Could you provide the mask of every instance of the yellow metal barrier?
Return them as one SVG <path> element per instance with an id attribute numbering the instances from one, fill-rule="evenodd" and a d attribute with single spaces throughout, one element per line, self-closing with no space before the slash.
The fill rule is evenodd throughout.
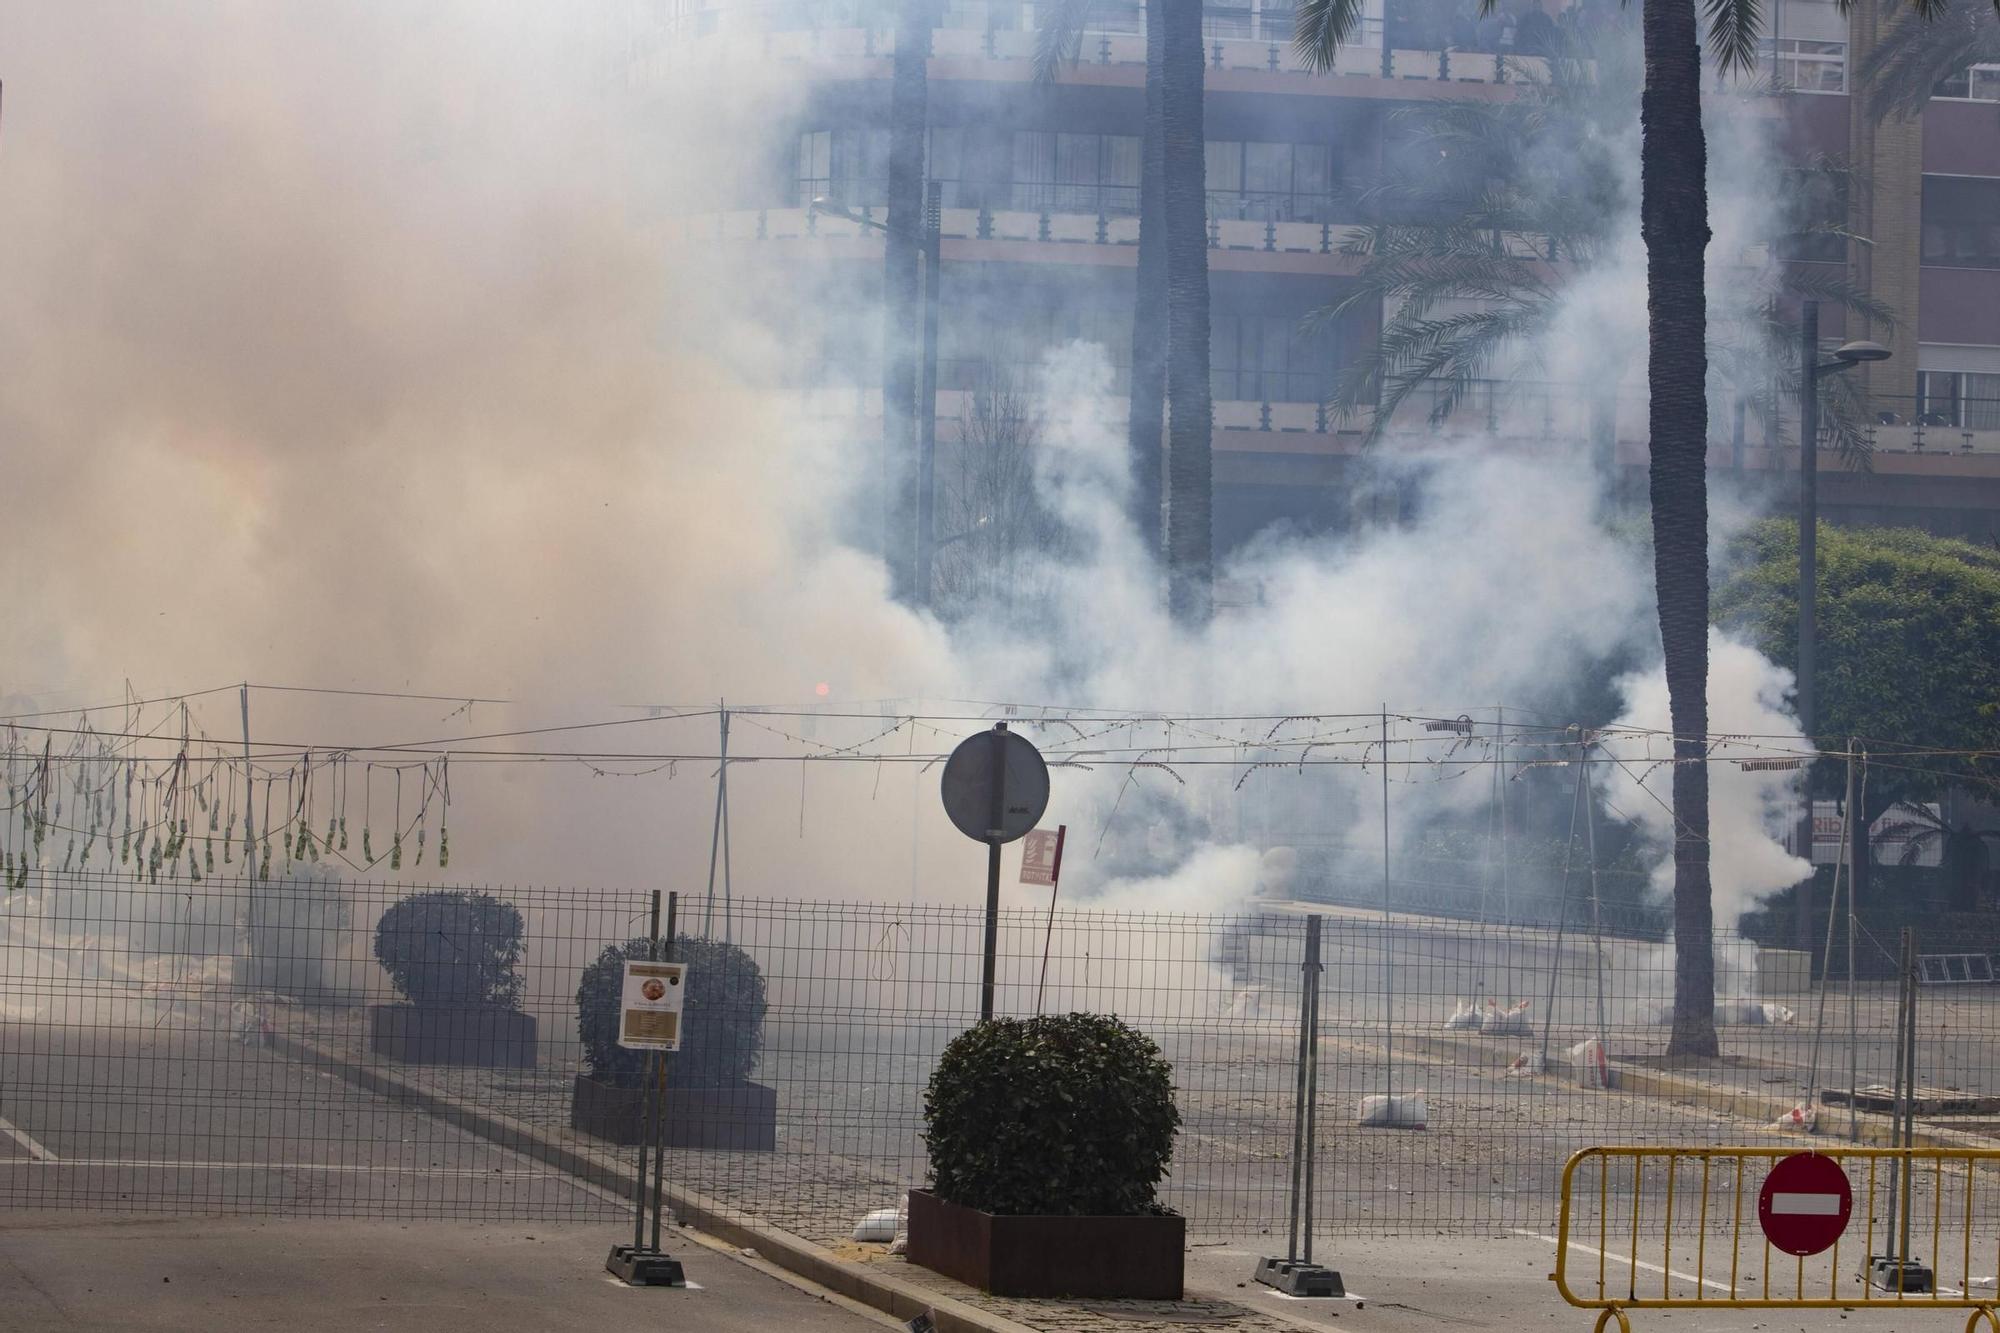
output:
<path id="1" fill-rule="evenodd" d="M 1991 1333 L 2000 1329 L 2000 1149 L 1923 1147 L 1902 1149 L 1790 1144 L 1764 1147 L 1688 1148 L 1604 1146 L 1572 1155 L 1562 1173 L 1558 1249 L 1552 1281 L 1570 1306 L 1598 1310 L 1597 1333 L 1612 1324 L 1629 1333 L 1628 1310 L 1778 1308 L 1967 1310 L 1966 1333 L 1984 1321 Z M 1756 1216 L 1758 1196 L 1776 1163 L 1804 1152 L 1831 1159 L 1845 1170 L 1852 1194 L 1852 1214 L 1829 1250 L 1807 1258 L 1780 1251 L 1767 1239 Z M 1868 1279 L 1872 1259 L 1889 1260 L 1877 1275 L 1894 1280 L 1887 1289 Z M 1904 1263 L 1905 1259 L 1929 1268 L 1929 1279 Z"/>

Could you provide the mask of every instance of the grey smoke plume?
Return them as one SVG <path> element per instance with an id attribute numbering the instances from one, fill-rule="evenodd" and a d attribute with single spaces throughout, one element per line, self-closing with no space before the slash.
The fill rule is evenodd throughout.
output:
<path id="1" fill-rule="evenodd" d="M 168 9 L 17 0 L 0 7 L 9 78 L 0 274 L 10 619 L 0 685 L 52 704 L 249 679 L 544 701 L 508 707 L 258 696 L 257 738 L 319 747 L 423 740 L 468 753 L 489 732 L 616 716 L 615 704 L 814 703 L 814 688 L 889 725 L 917 699 L 1043 699 L 1107 709 L 1273 714 L 1440 710 L 1545 698 L 1648 652 L 1654 634 L 1647 558 L 1608 519 L 1599 481 L 1577 457 L 1513 458 L 1478 439 L 1373 463 L 1418 497 L 1409 521 L 1336 539 L 1269 533 L 1232 558 L 1224 577 L 1262 595 L 1192 636 L 1170 624 L 1120 508 L 1122 434 L 1102 352 L 1067 348 L 1031 387 L 1045 426 L 1036 484 L 1072 540 L 1038 578 L 1052 593 L 1024 621 L 943 623 L 893 603 L 868 538 L 866 424 L 795 391 L 829 343 L 873 341 L 869 262 L 827 266 L 773 243 L 721 242 L 687 217 L 728 205 L 751 164 L 781 151 L 806 90 L 787 68 L 660 69 L 648 10 L 531 4 L 193 4 Z M 1274 801 L 1344 838 L 1373 821 L 1378 768 L 1240 775 L 1224 766 L 1167 774 L 1113 760 L 1058 771 L 1051 817 L 1105 838 L 1103 854 L 1071 860 L 1069 882 L 1105 902 L 1217 908 L 1243 899 L 1260 873 L 1242 803 Z M 456 766 L 453 877 L 701 887 L 706 872 L 713 764 L 602 761 L 603 780 L 575 766 Z M 742 766 L 730 778 L 739 895 L 966 898 L 978 892 L 980 855 L 935 813 L 935 769 L 851 764 Z M 1581 284 L 1550 360 L 1631 386 L 1643 383 L 1643 273 L 1634 221 L 1620 259 Z M 1761 232 L 1761 138 L 1717 150 L 1718 264 Z M 743 724 L 738 753 L 856 740 L 881 725 L 794 719 Z M 605 750 L 712 754 L 713 723 L 661 721 L 607 733 Z M 1715 680 L 1717 719 L 1778 709 L 1769 673 L 1739 662 Z M 1401 784 L 1398 825 L 1481 798 L 1466 783 Z M 200 726 L 233 739 L 233 697 L 202 702 Z M 939 726 L 894 738 L 919 755 L 957 739 Z M 1656 712 L 1645 677 L 1627 687 L 1634 719 Z"/>

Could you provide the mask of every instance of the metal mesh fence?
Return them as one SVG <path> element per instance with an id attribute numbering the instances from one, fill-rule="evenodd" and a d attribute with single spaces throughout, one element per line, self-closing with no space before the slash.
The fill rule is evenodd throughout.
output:
<path id="1" fill-rule="evenodd" d="M 646 935 L 651 893 L 509 887 L 438 890 L 313 878 L 155 886 L 116 876 L 50 875 L 0 900 L 0 1203 L 147 1211 L 476 1218 L 616 1218 L 628 1207 L 608 1185 L 632 1162 L 633 1082 L 579 1036 L 579 988 L 602 951 Z M 1201 917 L 1077 911 L 1003 913 L 996 1008 L 1004 1015 L 1085 1010 L 1117 1013 L 1154 1037 L 1171 1063 L 1184 1122 L 1163 1196 L 1202 1241 L 1284 1236 L 1291 1200 L 1308 910 L 1321 913 L 1312 1197 L 1316 1231 L 1550 1232 L 1562 1165 L 1573 1151 L 1604 1142 L 1696 1147 L 1764 1142 L 1796 1107 L 1830 1137 L 1884 1140 L 1897 988 L 1866 970 L 1850 996 L 1838 951 L 1823 1004 L 1810 958 L 1724 937 L 1716 948 L 1720 1059 L 1667 1059 L 1674 962 L 1669 943 L 1592 934 L 1587 918 L 1531 927 L 1349 909 L 1274 909 L 1262 914 Z M 975 908 L 738 901 L 725 912 L 682 902 L 674 955 L 690 963 L 690 1046 L 669 1067 L 668 1182 L 825 1243 L 843 1240 L 858 1218 L 924 1183 L 923 1091 L 940 1049 L 978 1014 L 982 914 Z M 2000 1126 L 2000 991 L 1970 983 L 1919 988 L 1917 1129 L 1922 1136 L 1986 1145 Z"/>

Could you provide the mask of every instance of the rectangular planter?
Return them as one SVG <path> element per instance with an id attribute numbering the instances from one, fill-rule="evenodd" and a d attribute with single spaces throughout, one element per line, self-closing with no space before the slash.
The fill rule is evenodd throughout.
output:
<path id="1" fill-rule="evenodd" d="M 670 1076 L 667 1084 L 664 1137 L 670 1148 L 769 1152 L 775 1150 L 776 1096 L 774 1088 L 749 1082 L 717 1088 L 676 1088 Z M 643 1101 L 640 1089 L 620 1087 L 578 1073 L 574 1081 L 571 1128 L 619 1145 L 635 1145 L 641 1138 L 643 1122 Z"/>
<path id="2" fill-rule="evenodd" d="M 405 1004 L 370 1006 L 372 1053 L 404 1063 L 526 1069 L 537 1067 L 537 1024 L 534 1016 L 495 1006 L 418 1006 Z"/>
<path id="3" fill-rule="evenodd" d="M 1183 1296 L 1185 1219 L 1179 1216 L 1147 1215 L 1122 1217 L 998 1216 L 940 1199 L 928 1191 L 912 1190 L 908 1197 L 908 1260 L 994 1295 L 1014 1297 L 1179 1300 Z"/>

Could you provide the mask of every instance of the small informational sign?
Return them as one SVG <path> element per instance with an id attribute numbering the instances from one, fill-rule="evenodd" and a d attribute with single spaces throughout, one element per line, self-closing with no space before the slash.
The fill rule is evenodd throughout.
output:
<path id="1" fill-rule="evenodd" d="M 1057 830 L 1034 829 L 1022 838 L 1022 855 L 1019 881 L 1024 884 L 1055 887 L 1059 878 L 1063 842 L 1066 830 L 1065 825 Z"/>
<path id="2" fill-rule="evenodd" d="M 677 1052 L 681 1043 L 681 1022 L 686 986 L 686 968 L 684 964 L 628 959 L 625 964 L 618 1043 L 623 1048 Z"/>
<path id="3" fill-rule="evenodd" d="M 1802 1257 L 1815 1255 L 1831 1248 L 1845 1230 L 1851 1215 L 1852 1195 L 1849 1179 L 1834 1158 L 1804 1151 L 1779 1160 L 1768 1175 L 1759 1193 L 1758 1212 L 1759 1223 L 1773 1247 L 1784 1253 Z"/>

